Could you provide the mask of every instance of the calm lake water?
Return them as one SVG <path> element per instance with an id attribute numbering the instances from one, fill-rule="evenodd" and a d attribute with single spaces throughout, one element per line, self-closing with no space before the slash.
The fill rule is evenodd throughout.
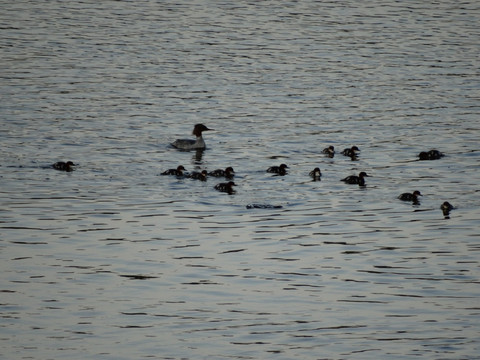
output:
<path id="1" fill-rule="evenodd" d="M 2 277 L 0 284 L 0 357 L 7 359 L 392 359 L 477 359 L 480 352 L 480 195 L 479 191 L 480 139 L 480 4 L 475 1 L 400 2 L 394 1 L 135 1 L 38 2 L 1 0 L 0 81 L 0 253 Z M 158 175 L 180 164 L 190 171 L 234 167 L 237 193 L 232 196 L 212 189 L 221 179 L 209 178 L 206 182 Z M 199 153 L 179 151 L 168 145 L 177 138 L 190 137 L 194 123 L 203 123 L 216 130 L 204 133 L 208 149 Z M 344 184 L 340 179 L 364 170 L 369 174 L 366 187 Z M 418 161 L 418 152 L 435 148 L 446 154 L 441 160 Z M 418 190 L 423 194 L 418 205 L 398 200 L 398 194 Z M 50 164 L 68 159 L 78 164 L 74 172 L 55 171 Z M 275 176 L 264 171 L 283 162 L 290 167 L 287 176 Z M 361 150 L 357 160 L 342 156 L 340 150 L 356 144 Z M 312 181 L 307 174 L 317 165 L 323 173 L 322 181 Z M 447 219 L 439 208 L 445 200 L 456 206 Z M 320 151 L 333 144 L 338 153 L 330 159 Z M 248 209 L 248 204 L 273 205 L 278 207 Z"/>

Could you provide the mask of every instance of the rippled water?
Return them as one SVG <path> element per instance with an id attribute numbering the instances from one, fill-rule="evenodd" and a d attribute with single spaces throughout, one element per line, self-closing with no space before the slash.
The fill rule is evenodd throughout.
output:
<path id="1" fill-rule="evenodd" d="M 383 358 L 474 359 L 480 351 L 479 191 L 480 7 L 476 2 L 441 1 L 430 4 L 388 1 L 352 2 L 259 2 L 198 0 L 187 2 L 33 2 L 27 1 L 1 2 L 0 107 L 1 161 L 0 165 L 1 355 L 9 359 L 175 359 L 360 359 Z M 212 189 L 221 179 L 196 180 L 159 176 L 162 171 L 182 164 L 190 171 L 234 166 L 238 193 L 230 196 Z M 199 153 L 178 151 L 168 146 L 177 137 L 189 137 L 193 124 L 201 122 L 216 130 L 205 134 L 208 150 Z M 356 161 L 339 154 L 330 159 L 320 152 L 329 144 L 340 150 L 355 144 L 362 150 Z M 338 180 L 363 170 L 370 174 L 365 188 L 344 184 Z M 417 161 L 418 152 L 436 148 L 447 155 L 436 161 Z M 423 193 L 419 206 L 397 200 L 398 194 L 417 190 Z M 54 170 L 49 165 L 62 159 L 79 163 L 71 174 Z M 264 169 L 284 162 L 290 167 L 287 176 L 268 175 Z M 312 182 L 307 173 L 318 165 L 324 173 L 321 181 Z M 445 200 L 457 206 L 446 219 L 439 208 Z M 253 203 L 282 208 L 247 209 Z"/>

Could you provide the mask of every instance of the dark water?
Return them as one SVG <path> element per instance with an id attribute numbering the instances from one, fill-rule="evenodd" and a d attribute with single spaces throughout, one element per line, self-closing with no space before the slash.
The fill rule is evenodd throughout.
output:
<path id="1" fill-rule="evenodd" d="M 267 359 L 400 359 L 416 357 L 431 359 L 475 359 L 480 352 L 479 255 L 480 76 L 478 55 L 480 48 L 480 6 L 475 2 L 439 1 L 431 4 L 393 1 L 348 2 L 214 2 L 201 0 L 182 3 L 161 1 L 121 2 L 1 2 L 0 162 L 1 357 L 7 359 Z M 217 178 L 205 182 L 158 175 L 182 163 L 189 171 L 234 166 L 238 193 L 232 196 L 214 191 Z M 205 134 L 208 149 L 202 153 L 176 151 L 167 145 L 176 138 L 189 136 L 193 124 L 201 122 L 216 130 Z M 356 161 L 339 154 L 328 159 L 320 151 L 330 144 L 338 150 L 355 145 L 362 149 Z M 366 187 L 344 184 L 338 180 L 363 170 L 370 174 Z M 436 147 L 447 155 L 436 161 L 417 161 L 417 153 Z M 71 174 L 54 170 L 47 166 L 62 159 L 79 163 Z M 423 195 L 418 206 L 396 199 L 400 193 L 420 190 Z M 264 169 L 284 162 L 290 167 L 287 176 L 271 176 Z M 322 181 L 312 182 L 307 173 L 318 165 L 323 173 Z M 446 200 L 457 206 L 446 219 L 439 207 Z M 250 203 L 282 207 L 246 209 Z"/>

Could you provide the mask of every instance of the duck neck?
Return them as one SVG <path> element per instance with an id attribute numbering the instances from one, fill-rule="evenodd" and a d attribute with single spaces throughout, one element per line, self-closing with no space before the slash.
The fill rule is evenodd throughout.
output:
<path id="1" fill-rule="evenodd" d="M 199 135 L 197 135 L 195 145 L 197 147 L 205 147 L 205 143 L 203 138 L 201 134 Z"/>

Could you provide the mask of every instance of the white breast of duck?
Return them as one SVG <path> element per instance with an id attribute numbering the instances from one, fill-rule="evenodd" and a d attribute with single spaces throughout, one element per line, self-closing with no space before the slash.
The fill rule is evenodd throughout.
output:
<path id="1" fill-rule="evenodd" d="M 313 178 L 314 180 L 318 180 L 320 179 L 322 175 L 320 169 L 321 168 L 316 167 L 314 170 L 310 171 L 309 176 Z"/>

